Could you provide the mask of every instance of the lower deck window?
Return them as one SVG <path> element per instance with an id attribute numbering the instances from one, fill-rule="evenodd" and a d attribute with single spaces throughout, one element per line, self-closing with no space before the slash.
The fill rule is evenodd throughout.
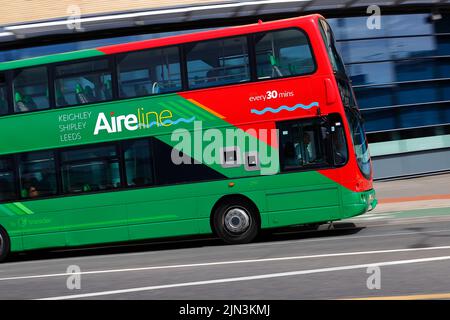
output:
<path id="1" fill-rule="evenodd" d="M 0 201 L 6 201 L 14 199 L 16 196 L 15 183 L 14 166 L 13 162 L 11 158 L 0 159 Z"/>
<path id="2" fill-rule="evenodd" d="M 119 160 L 115 146 L 105 146 L 107 147 L 87 148 L 62 152 L 61 155 L 62 165 L 61 165 L 63 193 L 75 193 L 97 191 L 107 190 L 121 187 L 119 164 Z"/>
<path id="3" fill-rule="evenodd" d="M 45 151 L 41 152 L 38 152 L 23 154 L 19 157 L 19 171 L 21 191 L 21 198 L 33 198 L 44 197 L 54 195 L 57 193 L 57 185 L 54 153 L 51 151 Z"/>

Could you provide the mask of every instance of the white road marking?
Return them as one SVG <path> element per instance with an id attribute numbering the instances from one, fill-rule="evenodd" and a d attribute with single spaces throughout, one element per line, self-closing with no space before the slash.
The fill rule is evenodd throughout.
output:
<path id="1" fill-rule="evenodd" d="M 314 239 L 301 239 L 290 241 L 274 241 L 262 243 L 247 244 L 241 245 L 238 247 L 233 247 L 233 251 L 237 248 L 244 248 L 248 246 L 261 246 L 282 245 L 298 243 L 303 243 L 323 241 L 336 241 L 350 239 L 368 238 L 389 237 L 408 235 L 413 235 L 423 233 L 450 233 L 450 229 L 442 229 L 444 230 L 422 231 L 412 232 L 390 233 L 372 235 L 358 236 L 339 236 Z M 54 259 L 51 261 L 58 262 L 65 261 L 67 262 L 75 259 L 79 265 L 80 260 L 91 260 L 95 259 L 97 261 L 102 258 L 126 257 L 142 255 L 147 255 L 160 253 L 160 251 L 156 252 L 121 253 L 117 254 L 105 254 L 93 256 L 84 256 L 73 258 L 64 258 Z M 179 241 L 173 240 L 169 241 L 163 242 L 146 243 L 134 245 L 133 244 L 116 246 L 112 245 L 108 247 L 127 247 L 151 245 L 158 245 L 168 243 L 175 244 Z M 36 261 L 19 261 L 21 262 L 5 263 L 5 265 L 12 266 L 19 266 L 36 264 Z M 217 238 L 202 238 L 204 239 L 188 240 L 182 240 L 179 242 L 199 242 L 213 240 L 217 240 Z M 283 234 L 292 233 L 298 233 L 298 231 L 294 232 L 283 232 Z M 179 248 L 178 250 L 184 250 L 184 248 Z M 43 262 L 38 261 L 38 265 Z M 378 225 L 382 227 L 386 225 Z M 426 221 L 422 222 L 426 224 Z M 91 248 L 95 250 L 95 247 Z M 66 250 L 70 252 L 70 249 Z M 175 250 L 169 250 L 172 252 Z M 2 273 L 5 270 L 1 270 Z M 337 230 L 342 231 L 343 229 Z"/>
<path id="2" fill-rule="evenodd" d="M 65 273 L 47 274 L 23 276 L 0 278 L 0 281 L 5 281 L 29 279 L 42 278 L 59 277 L 75 275 L 82 275 L 103 274 L 110 273 L 131 272 L 174 269 L 202 267 L 226 265 L 253 263 L 259 263 L 283 261 L 319 258 L 323 258 L 347 256 L 367 255 L 388 253 L 411 252 L 422 251 L 445 250 L 450 250 L 450 246 L 440 246 L 436 247 L 413 248 L 403 249 L 391 249 L 387 250 L 365 251 L 352 252 L 334 253 L 314 255 L 280 257 L 272 258 L 256 259 L 236 260 L 226 261 L 210 262 L 190 264 L 171 265 L 159 266 L 153 266 L 134 268 L 88 271 L 77 273 Z"/>
<path id="3" fill-rule="evenodd" d="M 289 241 L 276 241 L 264 243 L 258 243 L 241 245 L 242 247 L 247 246 L 261 246 L 284 245 L 288 244 L 297 243 L 300 241 L 303 243 L 313 242 L 332 241 L 341 240 L 356 239 L 369 238 L 388 237 L 410 235 L 422 234 L 439 233 L 449 233 L 450 229 L 445 229 L 441 230 L 425 231 L 409 232 L 389 233 L 372 235 L 354 236 L 340 236 L 330 237 L 315 239 L 304 239 Z M 344 229 L 337 229 L 337 231 L 344 231 Z"/>
<path id="4" fill-rule="evenodd" d="M 60 296 L 38 299 L 36 300 L 60 300 L 75 299 L 93 297 L 139 292 L 182 287 L 208 285 L 213 284 L 237 282 L 246 281 L 267 279 L 311 274 L 358 269 L 365 268 L 372 266 L 379 266 L 377 267 L 400 265 L 419 263 L 450 260 L 450 256 L 442 256 L 440 257 L 426 258 L 406 260 L 402 260 L 383 262 L 335 267 L 305 270 L 277 273 L 259 275 L 242 277 L 228 278 L 191 282 L 179 283 L 164 285 L 142 287 L 126 289 L 106 291 L 72 295 Z"/>

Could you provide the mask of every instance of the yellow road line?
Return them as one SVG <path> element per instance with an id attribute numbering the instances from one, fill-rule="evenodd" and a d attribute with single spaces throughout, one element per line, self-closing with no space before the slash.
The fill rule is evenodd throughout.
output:
<path id="1" fill-rule="evenodd" d="M 343 299 L 344 300 L 424 300 L 445 299 L 450 299 L 450 293 L 437 293 L 433 294 L 423 294 L 415 295 L 393 296 L 370 297 L 357 298 Z"/>

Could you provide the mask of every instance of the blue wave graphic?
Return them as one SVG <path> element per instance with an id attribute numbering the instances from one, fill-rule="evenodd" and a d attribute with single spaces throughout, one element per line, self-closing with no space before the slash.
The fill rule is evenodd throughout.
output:
<path id="1" fill-rule="evenodd" d="M 190 123 L 194 121 L 195 120 L 195 116 L 192 117 L 188 119 L 182 118 L 180 118 L 174 121 L 170 120 L 170 119 L 163 121 L 163 124 L 170 124 L 175 125 L 181 122 L 188 123 Z"/>
<path id="2" fill-rule="evenodd" d="M 195 120 L 195 116 L 192 116 L 194 117 L 188 119 L 182 118 L 176 119 L 178 120 L 173 121 L 169 119 L 162 121 L 163 124 L 168 124 L 175 125 L 181 122 L 188 123 L 190 123 L 194 121 Z M 156 125 L 159 126 L 159 125 L 155 120 L 147 125 L 143 124 L 139 124 L 143 127 L 146 128 L 150 128 Z"/>
<path id="3" fill-rule="evenodd" d="M 299 108 L 301 108 L 305 110 L 308 110 L 314 107 L 318 107 L 320 103 L 316 102 L 314 102 L 308 105 L 298 104 L 292 107 L 289 107 L 285 105 L 279 107 L 275 109 L 270 107 L 267 107 L 261 110 L 251 109 L 251 113 L 257 114 L 258 115 L 262 115 L 268 112 L 274 113 L 278 113 L 283 110 L 287 110 L 287 111 L 291 112 Z"/>

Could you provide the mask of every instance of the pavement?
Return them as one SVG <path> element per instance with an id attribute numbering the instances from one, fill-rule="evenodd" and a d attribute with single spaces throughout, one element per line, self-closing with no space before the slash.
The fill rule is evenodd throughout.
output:
<path id="1" fill-rule="evenodd" d="M 450 208 L 450 173 L 444 174 L 432 175 L 412 178 L 384 181 L 378 181 L 374 182 L 374 186 L 378 200 L 378 206 L 370 213 L 373 214 L 401 211 L 418 210 L 440 208 Z"/>
<path id="2" fill-rule="evenodd" d="M 214 238 L 186 238 L 167 241 L 153 241 L 115 246 L 32 252 L 14 255 L 9 262 L 0 265 L 0 299 L 48 299 L 63 300 L 86 299 L 186 299 L 229 300 L 250 299 L 254 300 L 283 299 L 450 299 L 450 208 L 450 173 L 412 179 L 376 182 L 375 186 L 380 203 L 374 211 L 355 218 L 321 226 L 317 232 L 297 227 L 264 234 L 256 243 L 229 246 Z"/>

